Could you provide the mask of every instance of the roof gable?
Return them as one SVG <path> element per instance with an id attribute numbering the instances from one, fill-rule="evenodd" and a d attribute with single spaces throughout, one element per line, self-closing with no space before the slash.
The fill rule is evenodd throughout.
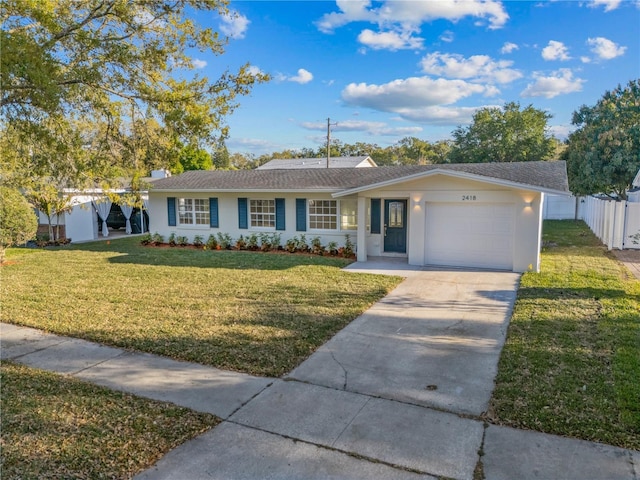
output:
<path id="1" fill-rule="evenodd" d="M 556 179 L 550 177 L 546 178 L 541 177 L 539 172 L 527 172 L 509 171 L 509 169 L 493 169 L 493 171 L 481 172 L 476 169 L 433 168 L 425 171 L 415 173 L 405 177 L 387 180 L 382 182 L 363 186 L 338 192 L 332 195 L 336 197 L 345 196 L 374 189 L 440 175 L 470 180 L 507 187 L 539 191 L 556 194 L 568 193 L 568 181 L 564 186 L 561 175 Z M 528 173 L 532 176 L 526 177 L 523 173 Z"/>

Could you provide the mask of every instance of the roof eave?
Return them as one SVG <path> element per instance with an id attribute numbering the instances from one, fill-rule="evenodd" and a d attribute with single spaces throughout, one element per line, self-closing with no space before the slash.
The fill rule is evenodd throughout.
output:
<path id="1" fill-rule="evenodd" d="M 310 188 L 288 189 L 273 188 L 269 189 L 265 188 L 255 189 L 248 188 L 236 189 L 204 188 L 154 188 L 150 191 L 153 193 L 165 192 L 172 193 L 183 193 L 187 192 L 192 193 L 300 193 L 304 192 L 325 193 L 331 193 L 336 192 L 337 189 L 333 188 Z"/>
<path id="2" fill-rule="evenodd" d="M 540 186 L 515 182 L 507 180 L 464 172 L 444 169 L 435 169 L 428 171 L 406 176 L 391 180 L 340 191 L 331 195 L 335 198 L 342 197 L 397 184 L 420 179 L 439 174 L 453 177 L 460 178 L 507 187 L 552 194 L 565 195 L 571 195 L 570 191 L 563 191 Z"/>

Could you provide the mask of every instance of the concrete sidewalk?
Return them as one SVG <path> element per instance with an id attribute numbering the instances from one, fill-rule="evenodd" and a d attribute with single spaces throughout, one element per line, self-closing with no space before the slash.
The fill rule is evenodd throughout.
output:
<path id="1" fill-rule="evenodd" d="M 68 375 L 114 389 L 157 400 L 171 402 L 194 410 L 213 414 L 224 419 L 228 417 L 250 399 L 272 383 L 273 379 L 255 377 L 238 373 L 225 371 L 192 363 L 178 361 L 159 356 L 113 348 L 82 340 L 43 333 L 38 330 L 1 323 L 0 328 L 0 355 L 3 360 L 7 359 L 33 367 Z"/>
<path id="2" fill-rule="evenodd" d="M 625 250 L 615 250 L 610 250 L 618 260 L 623 263 L 636 278 L 640 281 L 640 250 L 633 250 L 629 249 Z"/>
<path id="3" fill-rule="evenodd" d="M 503 343 L 519 277 L 510 273 L 411 269 L 400 264 L 398 271 L 408 278 L 399 287 L 338 334 L 284 379 L 259 378 L 146 354 L 135 353 L 0 323 L 2 358 L 69 375 L 150 398 L 167 401 L 222 417 L 224 423 L 175 449 L 136 478 L 143 479 L 388 479 L 446 478 L 470 480 L 483 472 L 485 479 L 549 479 L 640 480 L 640 452 L 590 442 L 490 425 L 480 420 L 491 395 L 498 357 Z"/>

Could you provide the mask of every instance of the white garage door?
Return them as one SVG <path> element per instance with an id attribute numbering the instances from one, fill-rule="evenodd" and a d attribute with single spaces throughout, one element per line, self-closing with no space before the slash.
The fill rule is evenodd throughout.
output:
<path id="1" fill-rule="evenodd" d="M 479 267 L 512 270 L 513 266 L 514 207 L 509 204 L 474 204 L 426 203 L 426 232 L 425 247 L 426 263 L 430 265 Z"/>

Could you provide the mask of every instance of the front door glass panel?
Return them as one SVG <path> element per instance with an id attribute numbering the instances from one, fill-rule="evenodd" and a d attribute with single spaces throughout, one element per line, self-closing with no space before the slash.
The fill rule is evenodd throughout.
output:
<path id="1" fill-rule="evenodd" d="M 403 228 L 404 208 L 404 202 L 397 202 L 393 201 L 389 203 L 389 222 L 388 227 L 397 228 Z"/>

